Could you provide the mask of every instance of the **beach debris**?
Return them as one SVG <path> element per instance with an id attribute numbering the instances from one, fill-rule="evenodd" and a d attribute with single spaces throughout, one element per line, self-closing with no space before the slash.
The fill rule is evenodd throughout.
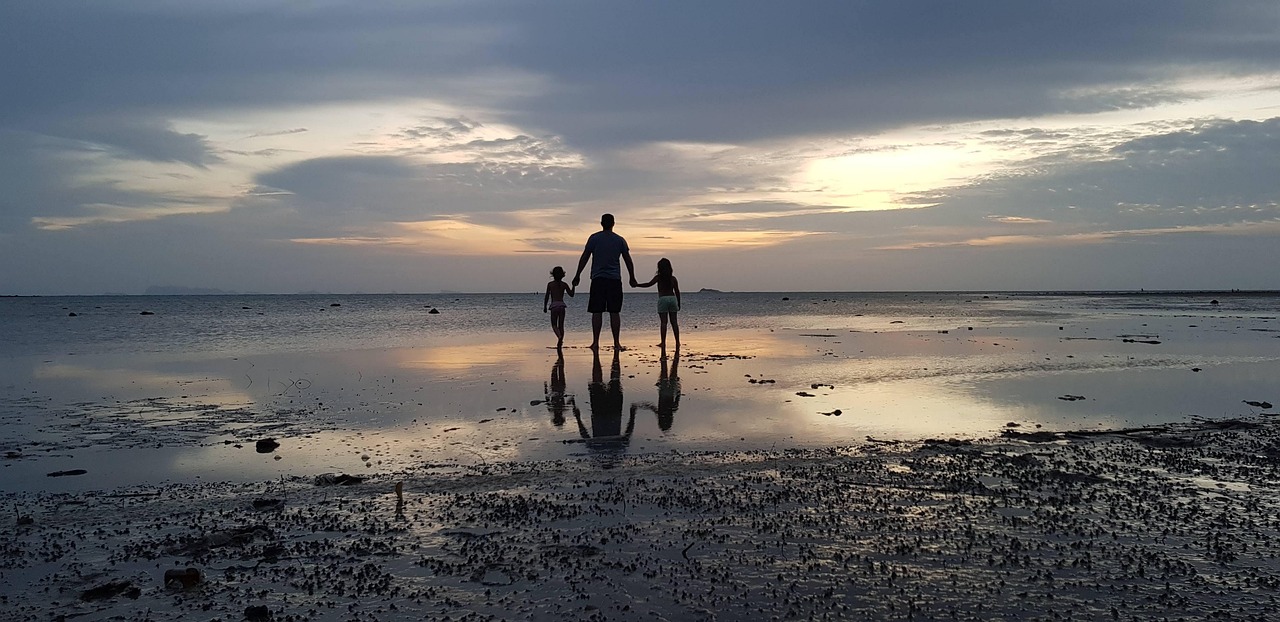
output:
<path id="1" fill-rule="evenodd" d="M 169 569 L 164 572 L 164 586 L 170 589 L 189 589 L 197 586 L 202 582 L 203 578 L 199 569 L 193 567 L 189 567 L 184 569 Z"/>
<path id="2" fill-rule="evenodd" d="M 143 311 L 139 314 L 145 316 L 154 315 L 154 312 L 148 311 Z"/>
<path id="3" fill-rule="evenodd" d="M 812 383 L 810 388 L 815 390 L 824 387 L 834 390 L 834 385 L 825 383 Z"/>
<path id="4" fill-rule="evenodd" d="M 1005 425 L 1006 428 L 1016 428 L 1021 427 L 1021 424 L 1020 424 L 1016 422 L 1007 422 Z"/>
<path id="5" fill-rule="evenodd" d="M 77 317 L 77 313 L 73 312 L 69 312 L 71 313 L 68 313 L 68 317 Z"/>
<path id="6" fill-rule="evenodd" d="M 397 506 L 401 507 L 404 505 L 403 486 L 403 482 L 396 482 L 394 488 L 395 493 L 397 497 Z"/>
<path id="7" fill-rule="evenodd" d="M 247 606 L 244 612 L 244 619 L 249 622 L 269 622 L 274 619 L 271 610 L 265 605 Z"/>
<path id="8" fill-rule="evenodd" d="M 773 384 L 777 381 L 773 379 L 758 379 L 752 378 L 747 381 L 752 384 Z"/>
<path id="9" fill-rule="evenodd" d="M 797 392 L 796 395 L 802 397 L 816 397 L 815 395 L 802 391 L 801 392 Z"/>
<path id="10" fill-rule="evenodd" d="M 332 303 L 328 306 L 333 307 L 339 307 L 342 305 L 339 303 Z"/>
<path id="11" fill-rule="evenodd" d="M 278 510 L 282 508 L 285 502 L 281 499 L 257 498 L 252 503 L 253 508 L 258 511 Z"/>
<path id="12" fill-rule="evenodd" d="M 1127 338 L 1121 339 L 1125 343 L 1139 343 L 1146 344 L 1157 345 L 1162 342 L 1158 340 L 1146 340 Z"/>
<path id="13" fill-rule="evenodd" d="M 118 581 L 111 581 L 86 590 L 81 593 L 80 598 L 83 602 L 109 599 L 119 595 L 123 595 L 132 599 L 137 599 L 141 594 L 141 590 L 135 586 L 128 580 L 122 580 Z"/>
<path id="14" fill-rule="evenodd" d="M 74 476 L 86 474 L 88 470 L 82 469 L 73 469 L 69 470 L 64 470 L 51 472 L 46 475 L 49 477 L 53 477 Z"/>
<path id="15" fill-rule="evenodd" d="M 1084 396 L 1080 395 L 1074 395 L 1069 394 L 1058 397 L 1059 400 L 1068 401 L 1076 401 L 1088 399 Z"/>
<path id="16" fill-rule="evenodd" d="M 1221 303 L 1216 299 L 1214 299 L 1210 301 L 1211 306 L 1212 305 L 1218 305 Z"/>
<path id="17" fill-rule="evenodd" d="M 1195 367 L 1191 368 L 1192 373 L 1193 372 L 1198 372 L 1202 371 L 1202 369 L 1198 367 Z"/>
<path id="18" fill-rule="evenodd" d="M 437 308 L 432 307 L 428 312 L 428 314 L 438 314 L 440 313 Z"/>
<path id="19" fill-rule="evenodd" d="M 281 445 L 273 437 L 256 441 L 255 448 L 257 453 L 271 453 Z"/>
<path id="20" fill-rule="evenodd" d="M 925 439 L 922 443 L 923 445 L 928 446 L 945 445 L 951 447 L 969 446 L 973 445 L 972 440 L 951 438 L 947 439 L 932 439 Z"/>
<path id="21" fill-rule="evenodd" d="M 1273 407 L 1272 403 L 1264 401 L 1241 400 L 1246 404 L 1258 408 L 1269 409 Z"/>
<path id="22" fill-rule="evenodd" d="M 530 400 L 530 406 L 536 406 L 540 405 L 544 403 L 544 400 Z"/>
<path id="23" fill-rule="evenodd" d="M 343 486 L 359 484 L 363 482 L 365 478 L 344 474 L 325 473 L 317 476 L 314 483 L 318 486 L 329 486 L 338 485 Z"/>
<path id="24" fill-rule="evenodd" d="M 784 301 L 788 301 L 791 299 L 788 297 L 782 297 L 781 301 L 782 300 Z"/>
<path id="25" fill-rule="evenodd" d="M 874 438 L 871 436 L 866 436 L 866 440 L 867 442 L 879 445 L 897 445 L 901 444 L 901 441 L 895 440 L 883 440 Z"/>
<path id="26" fill-rule="evenodd" d="M 829 412 L 821 412 L 819 413 L 825 416 L 839 416 L 843 413 L 839 408 Z"/>

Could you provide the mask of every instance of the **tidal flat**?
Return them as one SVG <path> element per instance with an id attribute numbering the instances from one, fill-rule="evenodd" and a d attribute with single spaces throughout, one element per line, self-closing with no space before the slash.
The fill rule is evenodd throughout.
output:
<path id="1" fill-rule="evenodd" d="M 0 541 L 0 603 L 14 620 L 82 619 L 333 620 L 620 620 L 805 619 L 1264 620 L 1275 612 L 1280 581 L 1280 418 L 1261 415 L 1246 419 L 1190 422 L 1103 433 L 1014 432 L 989 440 L 872 441 L 832 448 L 621 456 L 603 469 L 595 458 L 474 465 L 435 464 L 359 478 L 291 477 L 260 483 L 169 484 L 90 492 L 6 494 L 4 504 L 15 509 Z"/>

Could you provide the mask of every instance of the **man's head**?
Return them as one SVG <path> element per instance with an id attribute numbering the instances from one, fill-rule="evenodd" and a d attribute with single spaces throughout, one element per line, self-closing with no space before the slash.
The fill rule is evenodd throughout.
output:
<path id="1" fill-rule="evenodd" d="M 614 225 L 614 215 L 607 213 L 601 216 L 601 225 L 603 229 L 607 230 L 611 230 Z"/>

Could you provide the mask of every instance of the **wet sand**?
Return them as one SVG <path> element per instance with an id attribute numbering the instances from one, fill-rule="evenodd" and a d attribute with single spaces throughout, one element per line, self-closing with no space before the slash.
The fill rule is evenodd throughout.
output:
<path id="1" fill-rule="evenodd" d="M 10 513 L 0 545 L 0 604 L 12 619 L 532 620 L 888 619 L 1263 620 L 1274 614 L 1280 581 L 1280 418 L 1263 414 L 1249 419 L 1192 422 L 1111 433 L 1057 434 L 1042 430 L 982 441 L 870 441 L 837 448 L 622 456 L 603 469 L 598 456 L 571 460 L 467 466 L 428 465 L 340 486 L 333 478 L 290 478 L 258 484 L 177 484 L 85 493 L 23 493 L 4 496 Z M 165 573 L 193 568 L 187 584 Z"/>

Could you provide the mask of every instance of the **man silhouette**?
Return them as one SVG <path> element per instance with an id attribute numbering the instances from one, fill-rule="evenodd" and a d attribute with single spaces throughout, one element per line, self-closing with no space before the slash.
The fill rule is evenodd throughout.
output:
<path id="1" fill-rule="evenodd" d="M 613 232 L 614 216 L 606 213 L 601 216 L 602 230 L 591 235 L 588 239 L 571 284 L 576 288 L 580 282 L 580 276 L 590 257 L 592 261 L 590 293 L 587 308 L 592 315 L 593 342 L 590 348 L 598 351 L 603 312 L 609 312 L 615 352 L 623 349 L 620 343 L 620 312 L 622 308 L 623 294 L 619 258 L 625 261 L 631 284 L 635 287 L 634 267 L 626 240 Z"/>

